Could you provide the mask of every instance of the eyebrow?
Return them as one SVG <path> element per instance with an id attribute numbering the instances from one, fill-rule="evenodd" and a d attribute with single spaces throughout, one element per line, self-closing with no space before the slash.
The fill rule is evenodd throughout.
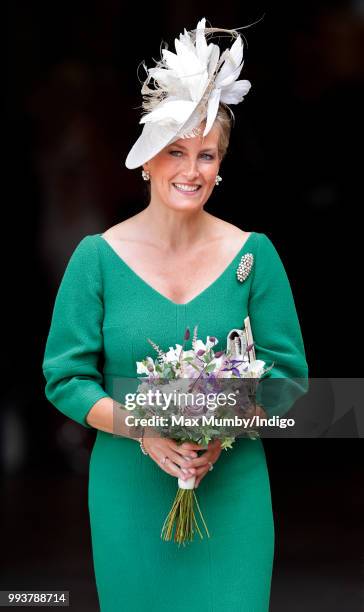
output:
<path id="1" fill-rule="evenodd" d="M 218 149 L 213 147 L 211 148 L 209 148 L 201 150 L 200 152 L 214 152 Z M 185 147 L 182 145 L 174 143 L 173 143 L 169 146 L 174 146 L 182 149 L 187 150 L 186 147 Z"/>

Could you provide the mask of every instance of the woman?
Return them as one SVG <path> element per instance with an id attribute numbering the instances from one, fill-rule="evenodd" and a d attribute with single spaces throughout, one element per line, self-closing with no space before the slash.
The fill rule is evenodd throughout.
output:
<path id="1" fill-rule="evenodd" d="M 216 45 L 206 45 L 204 18 L 193 32 L 181 34 L 176 43 L 177 56 L 165 51 L 164 62 L 148 74 L 156 79 L 157 89 L 151 90 L 144 85 L 146 115 L 143 132 L 125 160 L 128 168 L 142 168 L 142 176 L 150 185 L 150 201 L 145 210 L 101 233 L 84 237 L 71 256 L 57 294 L 43 364 L 47 398 L 64 414 L 86 427 L 98 429 L 90 460 L 89 505 L 95 575 L 101 612 L 193 610 L 201 612 L 268 612 L 274 549 L 274 528 L 269 479 L 262 441 L 238 437 L 232 451 L 222 453 L 218 440 L 199 456 L 197 444 L 178 445 L 171 439 L 132 435 L 124 423 L 123 384 L 136 376 L 136 363 L 151 353 L 148 337 L 165 349 L 182 340 L 186 328 L 198 325 L 200 339 L 212 333 L 220 340 L 215 350 L 224 349 L 228 332 L 233 328 L 241 328 L 245 317 L 249 315 L 258 359 L 274 364 L 268 377 L 307 377 L 307 365 L 302 337 L 289 281 L 278 253 L 269 238 L 263 233 L 245 231 L 206 212 L 204 207 L 219 180 L 219 169 L 228 145 L 231 123 L 226 104 L 241 102 L 251 83 L 236 80 L 242 65 L 242 43 L 239 35 L 221 63 Z M 176 493 L 177 477 L 187 478 L 195 474 L 200 500 L 211 537 L 197 538 L 185 547 L 161 540 L 161 527 Z M 249 253 L 255 258 L 251 273 L 242 281 L 236 274 L 243 255 Z"/>

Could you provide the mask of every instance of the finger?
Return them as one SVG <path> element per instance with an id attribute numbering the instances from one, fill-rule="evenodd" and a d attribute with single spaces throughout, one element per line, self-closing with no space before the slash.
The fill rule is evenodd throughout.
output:
<path id="1" fill-rule="evenodd" d="M 189 450 L 205 450 L 205 447 L 196 443 L 192 442 L 184 442 L 181 446 L 181 448 Z"/>
<path id="2" fill-rule="evenodd" d="M 214 463 L 217 459 L 221 453 L 221 449 L 214 449 L 210 450 L 207 450 L 204 454 L 200 456 L 195 459 L 189 460 L 188 462 L 190 466 L 195 468 L 204 466 L 208 465 L 210 461 Z"/>
<path id="3" fill-rule="evenodd" d="M 183 445 L 175 444 L 177 443 L 173 443 L 168 446 L 174 451 L 186 458 L 190 457 L 191 458 L 195 458 L 198 456 L 196 451 L 192 450 L 188 448 L 184 448 Z"/>
<path id="4" fill-rule="evenodd" d="M 196 468 L 201 467 L 208 464 L 208 461 L 212 459 L 208 458 L 211 456 L 205 457 L 204 455 L 195 459 L 187 460 L 186 460 L 188 467 L 192 468 Z"/>
<path id="5" fill-rule="evenodd" d="M 166 472 L 171 475 L 176 477 L 181 478 L 185 480 L 193 475 L 191 474 L 185 474 L 168 456 L 164 464 L 161 463 L 161 460 L 159 463 L 160 467 Z"/>
<path id="6" fill-rule="evenodd" d="M 221 448 L 221 440 L 219 439 L 215 439 L 209 443 L 208 448 L 210 450 L 215 450 Z"/>
<path id="7" fill-rule="evenodd" d="M 221 447 L 221 440 L 219 439 L 214 439 L 209 442 L 207 446 L 207 447 L 200 449 L 204 451 L 203 454 L 199 455 L 199 457 L 205 457 L 207 454 L 215 452 L 218 450 L 222 450 Z"/>
<path id="8" fill-rule="evenodd" d="M 178 471 L 179 478 L 180 477 L 186 479 L 191 478 L 191 477 L 196 475 L 196 469 L 194 468 L 190 468 L 188 463 L 187 462 L 188 467 L 183 467 L 185 466 L 180 465 L 180 458 L 178 455 L 176 458 L 170 455 L 167 460 L 169 466 L 174 466 L 172 467 Z"/>
<path id="9" fill-rule="evenodd" d="M 173 459 L 174 462 L 178 464 L 178 465 L 187 469 L 191 467 L 190 463 L 193 458 L 198 456 L 196 452 L 185 449 L 181 452 L 180 446 L 173 444 L 168 444 L 166 453 L 165 454 Z"/>
<path id="10" fill-rule="evenodd" d="M 168 455 L 165 454 L 163 449 L 158 448 L 158 452 L 155 451 L 155 449 L 149 451 L 149 455 L 162 470 L 171 475 L 176 477 L 185 479 L 186 475 L 179 467 L 175 465 L 173 461 L 169 460 Z M 165 456 L 165 462 L 162 461 Z M 190 477 L 191 475 L 187 476 Z"/>
<path id="11" fill-rule="evenodd" d="M 159 443 L 155 448 L 158 452 L 167 456 L 172 456 L 172 453 L 174 453 L 174 459 L 178 459 L 181 460 L 181 463 L 187 459 L 191 459 L 197 457 L 197 452 L 186 449 L 181 449 L 181 447 L 175 443 L 175 441 L 171 439 L 165 439 Z"/>
<path id="12" fill-rule="evenodd" d="M 177 454 L 179 453 L 173 452 L 170 448 L 169 453 L 169 455 L 168 455 L 171 460 L 180 467 L 194 475 L 195 471 L 195 467 L 191 465 L 193 464 L 191 459 L 189 460 L 181 455 Z"/>

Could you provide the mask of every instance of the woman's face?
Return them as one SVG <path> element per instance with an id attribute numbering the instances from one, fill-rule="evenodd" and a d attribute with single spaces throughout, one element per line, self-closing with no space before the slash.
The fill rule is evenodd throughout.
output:
<path id="1" fill-rule="evenodd" d="M 151 200 L 155 199 L 173 209 L 193 209 L 202 208 L 214 188 L 216 176 L 219 170 L 220 162 L 218 155 L 218 148 L 220 128 L 216 122 L 204 139 L 200 135 L 192 138 L 182 138 L 169 145 L 142 167 L 150 172 L 151 190 Z M 204 125 L 200 127 L 202 135 Z"/>

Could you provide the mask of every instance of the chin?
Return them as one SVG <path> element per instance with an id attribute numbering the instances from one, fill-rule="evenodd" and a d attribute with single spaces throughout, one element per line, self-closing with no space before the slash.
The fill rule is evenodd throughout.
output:
<path id="1" fill-rule="evenodd" d="M 197 211 L 203 209 L 208 199 L 208 198 L 204 199 L 200 199 L 192 200 L 182 198 L 179 200 L 169 200 L 169 207 L 175 210 L 184 210 Z"/>
<path id="2" fill-rule="evenodd" d="M 181 201 L 169 200 L 165 203 L 167 207 L 173 210 L 198 210 L 202 208 L 203 204 L 199 201 L 191 202 L 184 199 L 179 200 Z"/>

